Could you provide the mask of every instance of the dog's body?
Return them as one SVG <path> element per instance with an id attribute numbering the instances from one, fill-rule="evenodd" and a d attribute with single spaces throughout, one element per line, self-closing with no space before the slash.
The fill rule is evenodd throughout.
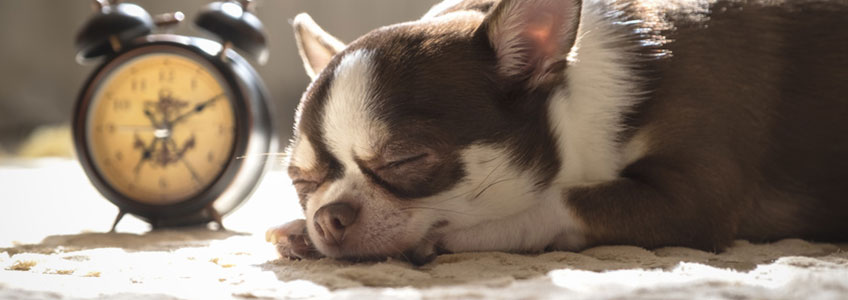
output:
<path id="1" fill-rule="evenodd" d="M 315 79 L 301 100 L 289 168 L 307 218 L 270 231 L 283 255 L 294 257 L 327 256 L 343 258 L 403 257 L 423 263 L 439 251 L 510 251 L 575 250 L 598 244 L 631 244 L 646 247 L 677 245 L 720 251 L 736 237 L 759 241 L 790 237 L 830 240 L 848 239 L 848 23 L 848 3 L 825 1 L 632 1 L 510 0 L 502 1 L 467 0 L 441 2 L 420 20 L 377 29 L 346 46 L 322 31 L 304 14 L 294 22 L 307 70 Z"/>

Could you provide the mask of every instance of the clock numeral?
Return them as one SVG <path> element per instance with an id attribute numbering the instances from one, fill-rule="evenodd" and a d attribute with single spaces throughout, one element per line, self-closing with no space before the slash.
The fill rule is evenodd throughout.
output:
<path id="1" fill-rule="evenodd" d="M 197 88 L 197 80 L 196 78 L 192 78 L 190 85 L 192 91 L 195 91 Z"/>
<path id="2" fill-rule="evenodd" d="M 174 71 L 171 69 L 160 69 L 159 74 L 159 81 L 163 83 L 171 83 L 173 82 L 175 78 Z"/>
<path id="3" fill-rule="evenodd" d="M 146 79 L 142 78 L 134 78 L 131 82 L 131 91 L 134 92 L 142 92 L 146 91 L 147 84 L 146 83 Z"/>
<path id="4" fill-rule="evenodd" d="M 127 99 L 119 99 L 113 101 L 113 111 L 117 112 L 126 111 L 130 109 L 131 107 L 131 101 Z"/>
<path id="5" fill-rule="evenodd" d="M 211 163 L 212 162 L 214 161 L 214 153 L 211 151 L 207 153 L 207 161 Z"/>
<path id="6" fill-rule="evenodd" d="M 160 188 L 163 189 L 167 188 L 167 182 L 164 177 L 160 177 L 158 183 Z"/>
<path id="7" fill-rule="evenodd" d="M 108 124 L 107 125 L 107 129 L 110 134 L 114 134 L 116 130 L 116 128 L 114 124 L 110 123 Z"/>
<path id="8" fill-rule="evenodd" d="M 118 162 L 122 161 L 123 157 L 123 156 L 122 152 L 119 151 L 115 153 L 115 157 Z"/>

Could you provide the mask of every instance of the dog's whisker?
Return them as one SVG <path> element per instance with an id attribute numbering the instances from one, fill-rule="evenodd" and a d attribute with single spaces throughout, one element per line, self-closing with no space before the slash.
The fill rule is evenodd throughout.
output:
<path id="1" fill-rule="evenodd" d="M 404 250 L 401 249 L 395 245 L 391 243 L 388 243 L 394 251 L 402 257 L 406 261 L 411 261 L 411 259 L 406 255 Z"/>
<path id="2" fill-rule="evenodd" d="M 484 216 L 480 214 L 474 214 L 462 212 L 454 210 L 437 208 L 424 206 L 411 206 L 409 207 L 405 207 L 401 209 L 403 211 L 419 209 L 424 210 L 431 210 L 435 211 L 446 212 L 455 214 L 459 214 L 469 216 Z"/>
<path id="3" fill-rule="evenodd" d="M 235 157 L 235 159 L 243 159 L 255 157 L 269 157 L 274 156 L 281 157 L 285 159 L 289 157 L 290 155 L 289 153 L 283 152 L 267 152 L 265 153 L 260 153 L 245 155 Z"/>
<path id="4" fill-rule="evenodd" d="M 481 187 L 491 176 L 493 174 L 502 166 L 506 163 L 507 163 L 507 160 L 504 160 L 500 163 L 488 173 L 484 179 L 479 183 L 477 187 L 474 188 L 475 190 Z M 506 154 L 502 154 L 492 158 L 485 162 L 490 162 L 502 157 Z"/>
<path id="5" fill-rule="evenodd" d="M 499 184 L 504 183 L 515 180 L 519 180 L 519 178 L 505 178 L 507 179 L 502 179 L 498 181 L 496 181 L 488 185 L 477 193 L 474 197 L 470 199 L 472 201 L 477 199 L 485 192 L 492 187 Z"/>

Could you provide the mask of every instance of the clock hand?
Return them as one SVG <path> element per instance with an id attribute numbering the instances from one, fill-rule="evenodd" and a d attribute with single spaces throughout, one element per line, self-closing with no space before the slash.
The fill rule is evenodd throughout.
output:
<path id="1" fill-rule="evenodd" d="M 155 127 L 147 125 L 118 125 L 117 124 L 116 129 L 123 131 L 155 131 L 156 129 Z"/>
<path id="2" fill-rule="evenodd" d="M 202 112 L 207 106 L 213 103 L 225 95 L 222 93 L 217 95 L 216 95 L 207 100 L 197 104 L 195 107 L 188 112 L 181 115 L 173 119 L 170 123 L 171 126 L 194 114 Z"/>
<path id="3" fill-rule="evenodd" d="M 195 146 L 195 138 L 192 134 L 192 136 L 189 140 L 188 139 L 180 150 L 173 138 L 169 137 L 166 140 L 171 148 L 173 148 L 176 153 L 175 158 L 179 161 L 183 163 L 190 173 L 192 177 L 196 184 L 201 185 L 202 183 L 199 176 L 191 164 L 184 158 L 184 154 Z"/>
<path id="4" fill-rule="evenodd" d="M 149 106 L 154 103 L 150 102 L 146 102 L 145 104 L 144 111 L 143 109 L 144 114 L 148 119 L 151 123 L 151 125 L 155 128 L 159 126 L 159 122 L 157 122 L 153 113 L 149 110 L 148 106 Z"/>
<path id="5" fill-rule="evenodd" d="M 142 155 L 134 170 L 137 176 L 138 175 L 144 162 L 145 162 L 151 159 L 153 155 L 153 151 L 154 151 L 159 140 L 158 138 L 154 138 L 150 145 L 148 146 L 144 143 L 138 135 L 135 135 L 135 140 L 133 148 L 138 149 L 142 149 Z"/>

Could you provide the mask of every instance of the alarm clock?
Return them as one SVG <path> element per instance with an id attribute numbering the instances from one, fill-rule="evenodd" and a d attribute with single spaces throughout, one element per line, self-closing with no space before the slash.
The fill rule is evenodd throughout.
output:
<path id="1" fill-rule="evenodd" d="M 215 222 L 223 229 L 221 218 L 241 204 L 257 185 L 268 165 L 267 155 L 276 145 L 267 92 L 258 74 L 236 49 L 264 64 L 268 54 L 261 23 L 252 12 L 249 1 L 214 2 L 204 7 L 195 18 L 195 25 L 214 36 L 217 40 L 171 34 L 154 34 L 155 29 L 179 23 L 183 18 L 182 12 L 152 16 L 137 4 L 101 0 L 95 2 L 95 12 L 76 37 L 77 60 L 82 63 L 97 60 L 103 61 L 84 84 L 76 103 L 72 124 L 76 153 L 85 172 L 98 191 L 120 209 L 112 227 L 113 231 L 126 212 L 147 221 L 154 227 L 197 225 Z"/>

